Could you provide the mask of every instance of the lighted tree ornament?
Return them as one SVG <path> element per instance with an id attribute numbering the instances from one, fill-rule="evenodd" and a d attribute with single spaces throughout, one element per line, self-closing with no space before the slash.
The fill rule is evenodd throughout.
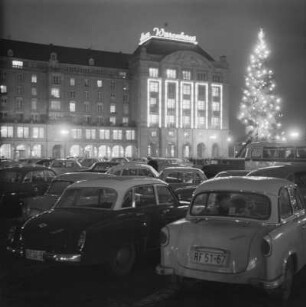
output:
<path id="1" fill-rule="evenodd" d="M 279 97 L 275 95 L 275 88 L 274 75 L 271 69 L 267 68 L 267 64 L 270 52 L 265 41 L 265 36 L 263 30 L 261 29 L 258 34 L 258 41 L 251 55 L 247 69 L 247 74 L 245 78 L 245 87 L 243 90 L 243 95 L 240 107 L 238 118 L 246 127 L 246 133 L 251 136 L 253 140 L 276 140 L 280 139 L 280 134 L 281 125 L 280 120 L 282 116 L 280 109 L 280 105 L 281 101 Z"/>

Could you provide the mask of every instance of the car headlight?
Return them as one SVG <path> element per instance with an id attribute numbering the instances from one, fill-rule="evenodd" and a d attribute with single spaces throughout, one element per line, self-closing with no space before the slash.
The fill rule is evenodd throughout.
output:
<path id="1" fill-rule="evenodd" d="M 82 251 L 84 247 L 86 240 L 86 231 L 84 231 L 86 230 L 82 231 L 79 237 L 78 241 L 77 246 L 80 252 L 81 251 Z"/>

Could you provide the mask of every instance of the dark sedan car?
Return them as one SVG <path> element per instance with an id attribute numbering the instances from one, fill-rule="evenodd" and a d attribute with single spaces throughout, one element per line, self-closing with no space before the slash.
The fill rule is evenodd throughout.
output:
<path id="1" fill-rule="evenodd" d="M 0 171 L 0 218 L 13 218 L 20 217 L 22 213 L 22 205 L 27 198 L 44 194 L 46 191 L 52 180 L 56 175 L 55 171 L 43 166 L 24 166 L 20 167 L 13 167 L 2 169 Z"/>
<path id="2" fill-rule="evenodd" d="M 27 220 L 21 230 L 11 229 L 7 248 L 9 252 L 37 262 L 47 262 L 85 265 L 104 264 L 112 275 L 119 276 L 129 274 L 136 260 L 136 255 L 155 249 L 159 250 L 160 242 L 160 229 L 167 224 L 185 216 L 188 206 L 181 204 L 166 183 L 156 178 L 117 176 L 98 180 L 81 182 L 69 185 L 53 209 Z"/>

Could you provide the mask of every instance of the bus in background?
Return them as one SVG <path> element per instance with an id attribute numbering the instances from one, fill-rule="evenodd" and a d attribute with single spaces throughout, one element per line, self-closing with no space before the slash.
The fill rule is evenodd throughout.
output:
<path id="1" fill-rule="evenodd" d="M 244 155 L 245 161 L 245 170 L 252 170 L 268 166 L 284 164 L 301 163 L 306 163 L 306 144 L 289 143 L 279 142 L 252 142 L 247 144 Z"/>

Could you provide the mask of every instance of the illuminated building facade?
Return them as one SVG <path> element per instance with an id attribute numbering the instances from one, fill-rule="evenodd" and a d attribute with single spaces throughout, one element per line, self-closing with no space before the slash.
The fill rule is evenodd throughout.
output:
<path id="1" fill-rule="evenodd" d="M 30 43 L 8 40 L 1 40 L 0 52 L 1 66 L 0 84 L 1 94 L 0 119 L 1 131 L 0 155 L 10 158 L 82 156 L 97 157 L 127 157 L 148 156 L 191 158 L 206 158 L 228 155 L 228 136 L 229 102 L 228 65 L 224 56 L 217 62 L 197 45 L 195 37 L 182 34 L 174 34 L 155 28 L 155 34 L 147 33 L 142 35 L 139 45 L 133 54 L 128 54 Z"/>

